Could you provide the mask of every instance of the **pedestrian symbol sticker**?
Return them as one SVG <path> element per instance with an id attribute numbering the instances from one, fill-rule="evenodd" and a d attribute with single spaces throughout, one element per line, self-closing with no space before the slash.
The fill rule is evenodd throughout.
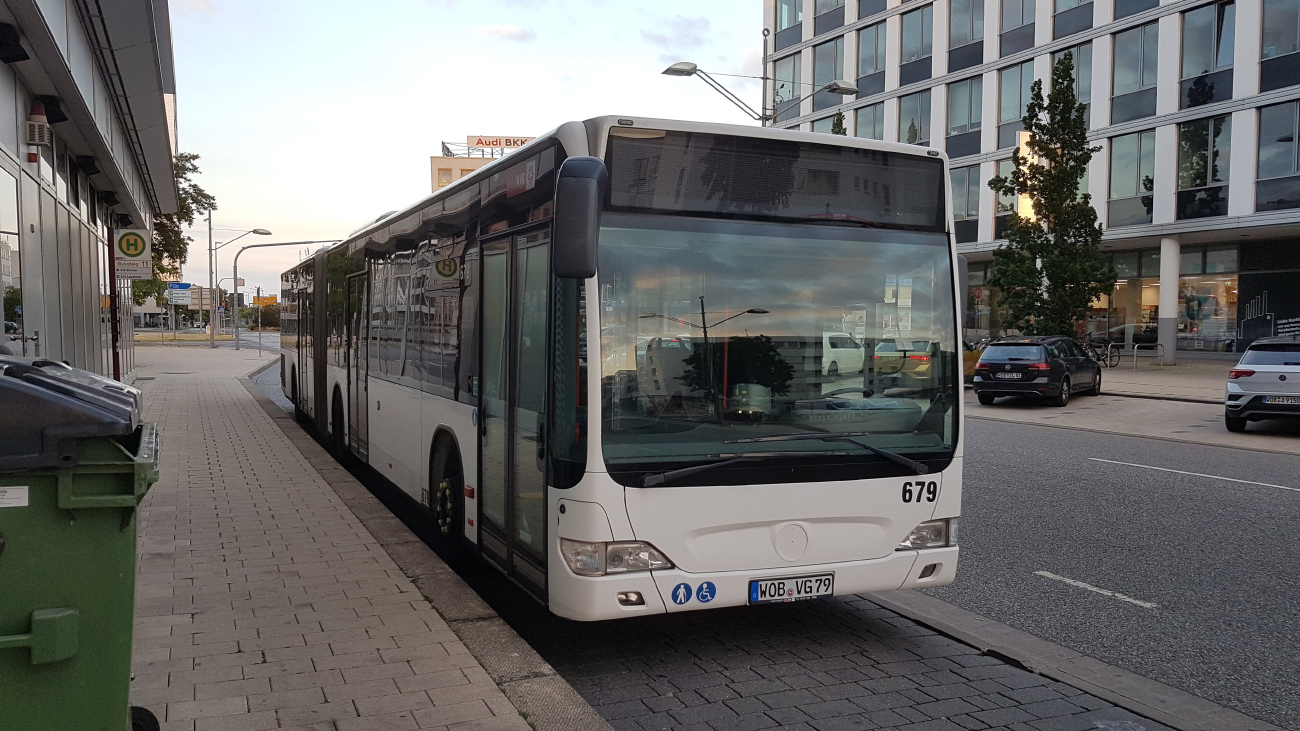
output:
<path id="1" fill-rule="evenodd" d="M 686 583 L 680 583 L 673 588 L 672 599 L 676 605 L 683 605 L 689 602 L 692 596 L 692 587 Z"/>
<path id="2" fill-rule="evenodd" d="M 702 603 L 708 603 L 716 596 L 716 588 L 714 584 L 710 582 L 703 582 L 698 588 L 696 592 L 696 598 Z"/>

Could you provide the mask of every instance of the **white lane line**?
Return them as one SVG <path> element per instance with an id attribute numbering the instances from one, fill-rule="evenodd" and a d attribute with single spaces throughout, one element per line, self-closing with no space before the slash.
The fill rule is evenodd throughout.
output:
<path id="1" fill-rule="evenodd" d="M 1251 485 L 1275 488 L 1289 491 L 1300 492 L 1300 488 L 1291 487 L 1267 483 L 1258 482 L 1227 477 L 1185 471 L 1140 464 L 1097 458 L 1087 458 L 1093 461 L 1119 465 L 1136 467 L 1172 473 Z"/>
<path id="2" fill-rule="evenodd" d="M 1060 581 L 1073 586 L 1150 609 L 1157 608 L 1157 604 L 1141 600 L 1110 590 L 1102 588 L 1080 581 L 1057 575 L 1047 571 L 1036 571 L 1035 574 L 1050 579 Z"/>

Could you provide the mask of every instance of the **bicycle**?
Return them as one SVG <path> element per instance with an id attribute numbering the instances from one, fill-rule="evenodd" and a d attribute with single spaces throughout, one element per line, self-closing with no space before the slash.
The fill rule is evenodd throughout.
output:
<path id="1" fill-rule="evenodd" d="M 1099 338 L 1089 338 L 1081 344 L 1090 359 L 1109 368 L 1116 368 L 1120 363 L 1121 351 L 1112 340 Z"/>

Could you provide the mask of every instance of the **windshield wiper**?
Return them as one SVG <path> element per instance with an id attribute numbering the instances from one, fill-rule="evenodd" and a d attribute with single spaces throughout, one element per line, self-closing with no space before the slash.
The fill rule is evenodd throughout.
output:
<path id="1" fill-rule="evenodd" d="M 927 474 L 931 471 L 927 465 L 899 454 L 878 448 L 868 443 L 860 441 L 854 437 L 870 436 L 871 432 L 851 432 L 843 433 L 809 432 L 791 434 L 754 437 L 730 441 L 723 443 L 734 444 L 785 441 L 818 440 L 833 442 L 846 442 L 854 444 L 890 461 L 905 467 L 917 474 Z"/>
<path id="2" fill-rule="evenodd" d="M 714 457 L 723 458 L 718 461 L 670 471 L 645 475 L 642 481 L 643 487 L 651 487 L 718 467 L 745 461 L 759 461 L 776 457 L 837 456 L 844 456 L 848 453 L 842 451 L 823 450 L 819 451 L 794 451 L 727 454 L 709 455 Z"/>

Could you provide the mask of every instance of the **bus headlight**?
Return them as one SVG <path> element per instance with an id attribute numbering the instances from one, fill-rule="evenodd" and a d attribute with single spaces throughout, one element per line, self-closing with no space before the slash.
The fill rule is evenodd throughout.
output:
<path id="1" fill-rule="evenodd" d="M 650 544 L 642 542 L 627 542 L 597 543 L 560 539 L 560 550 L 572 572 L 581 576 L 599 576 L 610 574 L 672 568 L 672 563 Z"/>
<path id="2" fill-rule="evenodd" d="M 957 545 L 958 518 L 926 521 L 918 525 L 909 534 L 898 546 L 895 550 L 904 551 L 945 547 Z"/>

